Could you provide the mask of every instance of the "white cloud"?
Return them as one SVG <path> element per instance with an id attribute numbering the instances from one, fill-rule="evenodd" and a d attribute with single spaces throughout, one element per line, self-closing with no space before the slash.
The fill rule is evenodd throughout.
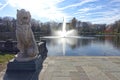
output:
<path id="1" fill-rule="evenodd" d="M 120 10 L 118 6 L 118 8 L 111 7 L 113 6 L 108 3 L 108 5 L 100 5 L 96 6 L 98 5 L 95 6 L 82 8 L 80 9 L 75 13 L 74 14 L 75 16 L 79 16 L 77 18 L 83 21 L 89 21 L 95 23 L 108 23 L 106 24 L 112 23 L 117 20 L 120 19 L 120 13 L 119 15 Z M 109 4 L 109 8 L 108 6 Z"/>
<path id="2" fill-rule="evenodd" d="M 88 7 L 77 10 L 79 11 L 73 14 L 88 14 L 88 11 L 91 11 L 100 9 L 104 7 L 105 6 L 98 6 L 94 7 Z"/>
<path id="3" fill-rule="evenodd" d="M 111 10 L 102 11 L 91 13 L 91 15 L 101 15 L 105 17 L 116 16 L 114 15 L 119 15 L 120 10 L 118 9 L 109 9 Z"/>
<path id="4" fill-rule="evenodd" d="M 97 0 L 83 0 L 79 3 L 78 3 L 66 6 L 60 9 L 62 10 L 73 7 L 81 6 L 87 3 L 99 1 Z"/>
<path id="5" fill-rule="evenodd" d="M 119 2 L 120 4 L 120 0 L 111 0 L 110 4 L 111 3 L 113 3 L 117 2 L 118 3 Z"/>
<path id="6" fill-rule="evenodd" d="M 62 20 L 61 18 L 64 16 L 68 16 L 67 15 L 57 8 L 57 4 L 65 0 L 8 0 L 9 5 L 17 9 L 22 9 L 23 8 L 31 12 L 32 15 L 42 18 L 45 18 L 51 20 L 61 19 Z"/>
<path id="7" fill-rule="evenodd" d="M 4 4 L 0 3 L 0 10 L 1 10 L 8 5 L 8 2 Z"/>
<path id="8" fill-rule="evenodd" d="M 0 9 L 2 12 L 2 9 L 8 5 L 12 7 L 14 8 L 12 9 L 21 9 L 23 8 L 29 11 L 30 11 L 31 14 L 33 18 L 36 18 L 41 20 L 42 19 L 44 20 L 45 18 L 48 22 L 48 20 L 62 21 L 63 17 L 66 17 L 68 21 L 74 17 L 75 17 L 79 20 L 84 21 L 90 21 L 94 23 L 106 23 L 104 22 L 109 23 L 116 21 L 114 20 L 120 19 L 120 15 L 119 14 L 120 10 L 119 7 L 116 7 L 116 5 L 112 5 L 114 4 L 114 2 L 119 2 L 120 2 L 120 0 L 111 0 L 111 2 L 113 2 L 113 3 L 110 3 L 110 1 L 106 4 L 97 5 L 93 3 L 89 3 L 92 2 L 96 2 L 101 0 L 80 0 L 80 3 L 76 3 L 71 5 L 68 5 L 64 7 L 61 8 L 59 7 L 58 6 L 59 3 L 62 4 L 61 2 L 66 1 L 64 0 L 6 0 L 6 3 L 4 4 L 0 3 Z M 79 6 L 85 7 L 83 8 L 78 8 L 80 9 L 73 8 L 76 7 Z M 88 3 L 92 4 L 91 5 L 87 5 L 85 6 L 83 5 Z M 67 10 L 70 11 L 71 9 L 71 12 L 69 13 L 64 13 L 68 11 Z M 117 6 L 118 6 L 120 5 L 117 4 Z M 73 13 L 72 11 L 73 9 Z"/>
<path id="9" fill-rule="evenodd" d="M 120 14 L 118 14 L 116 15 L 116 13 L 112 12 L 111 13 L 108 13 L 108 12 L 110 12 L 110 11 L 107 11 L 107 12 L 100 12 L 101 14 L 94 13 L 94 16 L 101 16 L 101 17 L 92 18 L 93 17 L 93 13 L 92 16 L 90 16 L 88 17 L 88 16 L 86 16 L 84 18 L 81 18 L 82 21 L 89 21 L 93 23 L 106 23 L 106 24 L 110 24 L 119 19 L 120 19 Z M 108 13 L 108 14 L 107 14 Z"/>
<path id="10" fill-rule="evenodd" d="M 105 23 L 110 24 L 119 19 L 117 18 L 120 18 L 120 15 L 113 15 L 115 16 L 111 16 L 107 17 L 108 16 L 99 18 L 94 19 L 90 20 L 94 23 Z"/>
<path id="11" fill-rule="evenodd" d="M 91 10 L 93 8 L 83 8 L 78 10 L 78 11 L 82 12 L 86 12 Z"/>
<path id="12" fill-rule="evenodd" d="M 2 4 L 3 3 L 0 3 L 0 7 Z"/>

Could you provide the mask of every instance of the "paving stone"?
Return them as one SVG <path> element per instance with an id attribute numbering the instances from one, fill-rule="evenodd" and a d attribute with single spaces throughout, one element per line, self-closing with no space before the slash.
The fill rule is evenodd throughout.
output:
<path id="1" fill-rule="evenodd" d="M 120 62 L 120 58 L 118 57 L 109 57 L 108 59 L 113 62 Z"/>
<path id="2" fill-rule="evenodd" d="M 95 67 L 83 67 L 90 80 L 110 80 L 102 71 Z"/>
<path id="3" fill-rule="evenodd" d="M 54 71 L 53 74 L 54 77 L 69 77 L 70 76 L 69 71 Z"/>
<path id="4" fill-rule="evenodd" d="M 120 72 L 115 72 L 111 74 L 113 75 L 119 80 L 120 80 Z"/>
<path id="5" fill-rule="evenodd" d="M 74 80 L 89 80 L 88 75 L 87 77 L 86 73 L 82 72 L 70 72 L 71 79 Z"/>
<path id="6" fill-rule="evenodd" d="M 54 70 L 54 67 L 48 67 L 42 76 L 42 80 L 51 80 Z M 41 77 L 40 76 L 40 78 L 41 78 Z"/>
<path id="7" fill-rule="evenodd" d="M 105 72 L 106 76 L 110 78 L 110 80 L 118 80 L 114 75 L 109 72 Z"/>
<path id="8" fill-rule="evenodd" d="M 52 80 L 71 80 L 71 78 L 69 77 L 52 77 Z"/>
<path id="9" fill-rule="evenodd" d="M 120 58 L 118 55 L 117 57 L 111 56 L 97 56 L 99 57 L 95 56 L 68 56 L 70 57 L 66 56 L 60 56 L 55 57 L 47 57 L 43 64 L 43 67 L 38 77 L 40 78 L 36 80 L 120 80 Z M 5 71 L 4 71 L 0 73 L 0 80 L 3 80 L 3 78 Z"/>
<path id="10" fill-rule="evenodd" d="M 76 66 L 77 71 L 81 73 L 85 73 L 84 69 L 80 66 Z"/>

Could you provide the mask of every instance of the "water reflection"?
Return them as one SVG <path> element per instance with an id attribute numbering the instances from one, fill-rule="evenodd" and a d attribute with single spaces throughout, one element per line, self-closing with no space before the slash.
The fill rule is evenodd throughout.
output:
<path id="1" fill-rule="evenodd" d="M 111 56 L 120 55 L 120 37 L 118 36 L 94 36 L 94 38 L 92 37 L 84 37 L 74 38 L 76 37 L 72 38 L 74 37 L 62 38 L 52 38 L 46 39 L 47 41 L 48 55 L 51 56 L 87 56 L 85 55 L 94 56 Z"/>
<path id="2" fill-rule="evenodd" d="M 78 39 L 74 38 L 50 38 L 52 39 L 48 39 L 47 42 L 47 47 L 51 50 L 50 51 L 53 49 L 55 48 L 53 47 L 58 48 L 57 51 L 57 52 L 62 53 L 61 55 L 65 55 L 66 53 L 66 47 L 68 46 L 72 46 L 70 47 L 75 48 L 78 42 Z M 63 52 L 59 52 L 61 50 Z M 50 47 L 51 48 L 49 48 L 49 47 Z M 59 50 L 58 51 L 58 49 L 59 49 Z"/>

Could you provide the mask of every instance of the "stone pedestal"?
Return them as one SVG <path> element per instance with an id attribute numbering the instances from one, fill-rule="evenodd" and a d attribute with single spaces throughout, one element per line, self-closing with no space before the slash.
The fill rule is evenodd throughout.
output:
<path id="1" fill-rule="evenodd" d="M 39 42 L 38 45 L 39 53 L 37 57 L 35 57 L 35 59 L 28 61 L 23 61 L 25 60 L 21 61 L 16 61 L 18 60 L 14 59 L 10 61 L 9 62 L 7 65 L 7 71 L 36 71 L 42 67 L 42 64 L 44 60 L 47 56 L 47 53 L 48 51 L 46 47 L 46 43 L 44 42 Z"/>
<path id="2" fill-rule="evenodd" d="M 42 68 L 42 64 L 43 60 L 41 55 L 40 55 L 36 57 L 37 58 L 30 61 L 20 62 L 15 60 L 15 59 L 9 62 L 7 66 L 7 71 L 35 71 L 39 69 L 41 66 Z"/>
<path id="3" fill-rule="evenodd" d="M 39 53 L 42 57 L 43 59 L 47 57 L 47 53 L 48 51 L 46 45 L 46 41 L 43 41 L 42 39 L 42 41 L 38 43 L 38 47 Z"/>

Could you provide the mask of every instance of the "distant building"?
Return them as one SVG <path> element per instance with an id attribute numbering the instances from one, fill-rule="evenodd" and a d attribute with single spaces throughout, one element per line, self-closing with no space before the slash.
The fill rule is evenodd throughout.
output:
<path id="1" fill-rule="evenodd" d="M 110 26 L 106 27 L 105 32 L 108 33 L 113 32 L 113 30 L 112 26 L 108 25 Z"/>

